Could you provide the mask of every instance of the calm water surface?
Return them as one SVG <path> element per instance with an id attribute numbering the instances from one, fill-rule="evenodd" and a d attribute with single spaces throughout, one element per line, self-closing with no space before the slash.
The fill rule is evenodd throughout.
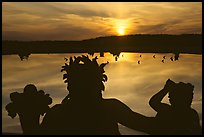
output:
<path id="1" fill-rule="evenodd" d="M 148 102 L 152 95 L 153 95 L 163 88 L 167 79 L 169 78 L 176 82 L 185 82 L 191 83 L 195 86 L 194 91 L 194 97 L 192 107 L 199 113 L 201 125 L 202 123 L 202 55 L 182 54 L 180 56 L 179 61 L 171 61 L 170 58 L 174 54 L 155 54 L 157 58 L 153 58 L 154 54 L 150 53 L 141 54 L 139 53 L 121 53 L 117 62 L 110 53 L 105 53 L 105 57 L 101 57 L 98 59 L 99 63 L 110 61 L 109 64 L 104 67 L 109 80 L 105 83 L 105 90 L 103 94 L 103 98 L 116 98 L 127 104 L 131 109 L 139 113 L 141 113 L 147 116 L 155 116 L 156 112 L 149 106 Z M 50 54 L 34 55 L 32 54 L 28 60 L 21 61 L 17 55 L 2 56 L 3 60 L 2 71 L 2 128 L 3 132 L 22 133 L 18 117 L 11 119 L 5 110 L 5 105 L 10 102 L 9 95 L 12 92 L 17 91 L 22 92 L 25 85 L 31 83 L 35 84 L 37 86 L 38 90 L 41 89 L 50 94 L 53 99 L 53 103 L 52 106 L 61 102 L 63 98 L 67 95 L 66 85 L 62 79 L 63 73 L 60 72 L 62 66 L 65 62 L 64 57 L 76 56 L 82 54 Z M 119 126 L 122 134 L 145 134 L 127 128 L 121 125 Z M 168 98 L 166 96 L 162 101 L 168 103 Z M 162 63 L 163 56 L 167 57 Z M 141 64 L 137 64 L 139 60 Z M 93 54 L 99 56 L 99 54 Z"/>

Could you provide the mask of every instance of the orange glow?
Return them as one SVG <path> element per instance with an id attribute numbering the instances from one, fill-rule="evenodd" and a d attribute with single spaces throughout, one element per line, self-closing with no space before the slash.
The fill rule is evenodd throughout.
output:
<path id="1" fill-rule="evenodd" d="M 130 24 L 128 20 L 120 20 L 118 19 L 114 21 L 115 25 L 115 30 L 117 33 L 117 35 L 122 36 L 122 35 L 126 35 L 127 33 L 127 28 L 129 28 L 129 24 Z"/>
<path id="2" fill-rule="evenodd" d="M 117 30 L 119 36 L 120 35 L 124 35 L 125 33 L 125 32 L 124 28 L 120 28 Z"/>

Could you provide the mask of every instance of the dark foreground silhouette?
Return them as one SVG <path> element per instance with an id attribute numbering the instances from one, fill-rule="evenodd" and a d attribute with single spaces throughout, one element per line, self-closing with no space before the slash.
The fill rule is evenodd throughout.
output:
<path id="1" fill-rule="evenodd" d="M 202 130 L 199 121 L 199 117 L 196 111 L 197 110 L 192 109 L 191 106 L 193 95 L 194 86 L 192 84 L 188 83 L 187 84 L 182 82 L 176 83 L 168 79 L 164 88 L 152 97 L 149 102 L 150 106 L 157 112 L 158 112 L 155 118 L 155 130 L 152 130 L 154 134 L 158 134 L 189 135 L 202 134 Z M 169 93 L 168 98 L 169 96 L 169 101 L 171 105 L 166 104 L 161 102 L 164 97 L 168 93 Z"/>
<path id="2" fill-rule="evenodd" d="M 91 60 L 86 56 L 81 57 L 75 57 L 74 59 L 70 58 L 69 60 L 69 64 L 65 63 L 61 70 L 66 72 L 63 76 L 63 78 L 68 85 L 67 88 L 69 92 L 67 96 L 63 99 L 61 104 L 57 104 L 50 109 L 48 105 L 52 103 L 52 100 L 47 93 L 46 95 L 42 90 L 38 91 L 36 87 L 31 84 L 26 86 L 23 93 L 13 92 L 10 97 L 12 102 L 7 105 L 6 109 L 9 113 L 9 117 L 10 115 L 13 119 L 18 113 L 20 120 L 24 135 L 25 134 L 71 134 L 76 135 L 74 134 L 101 135 L 99 134 L 108 135 L 116 135 L 120 134 L 118 128 L 118 123 L 133 129 L 151 134 L 173 134 L 176 132 L 162 132 L 161 124 L 168 127 L 168 123 L 161 123 L 156 129 L 155 127 L 158 121 L 157 118 L 151 117 L 147 117 L 141 114 L 137 113 L 133 111 L 126 105 L 120 101 L 116 99 L 102 99 L 102 93 L 105 89 L 104 82 L 106 82 L 108 78 L 104 73 L 104 66 L 108 63 L 102 63 L 100 66 L 97 62 L 97 57 Z M 39 118 L 42 114 L 46 113 L 43 119 L 42 123 L 39 123 Z M 194 124 L 191 128 L 194 130 Z M 197 123 L 197 119 L 193 122 Z M 198 132 L 194 132 L 192 133 L 198 134 Z M 184 122 L 182 120 L 177 122 Z"/>

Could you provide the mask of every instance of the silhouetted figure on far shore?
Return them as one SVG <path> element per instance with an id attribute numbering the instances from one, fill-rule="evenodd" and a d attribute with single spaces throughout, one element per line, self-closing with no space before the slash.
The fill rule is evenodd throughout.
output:
<path id="1" fill-rule="evenodd" d="M 22 62 L 25 58 L 27 61 L 30 55 L 30 53 L 25 53 L 27 52 L 23 53 L 20 53 L 18 54 Z"/>
<path id="2" fill-rule="evenodd" d="M 118 56 L 115 56 L 115 61 L 119 60 L 118 59 Z"/>
<path id="3" fill-rule="evenodd" d="M 154 129 L 152 134 L 157 134 L 169 135 L 167 134 L 176 135 L 191 135 L 202 134 L 201 126 L 200 126 L 199 122 L 199 118 L 198 114 L 195 110 L 191 108 L 191 105 L 193 97 L 193 91 L 194 87 L 192 84 L 188 83 L 187 84 L 182 82 L 178 83 L 175 83 L 169 79 L 168 79 L 164 88 L 152 97 L 149 102 L 150 106 L 157 112 L 157 114 L 155 118 L 155 129 Z M 165 97 L 168 92 L 169 94 L 169 100 L 171 105 L 166 104 L 161 102 L 164 97 Z"/>
<path id="4" fill-rule="evenodd" d="M 173 57 L 171 57 L 170 60 L 173 61 Z"/>
<path id="5" fill-rule="evenodd" d="M 179 59 L 179 54 L 180 53 L 176 52 L 174 58 L 175 61 Z"/>
<path id="6" fill-rule="evenodd" d="M 64 60 L 67 61 L 68 61 L 68 58 L 65 57 Z"/>

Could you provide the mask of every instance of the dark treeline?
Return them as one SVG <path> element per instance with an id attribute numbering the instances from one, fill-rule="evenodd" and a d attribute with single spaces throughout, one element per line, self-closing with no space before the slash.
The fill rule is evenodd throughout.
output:
<path id="1" fill-rule="evenodd" d="M 40 54 L 55 53 L 88 53 L 105 52 L 109 52 L 115 54 L 122 52 L 130 52 L 153 53 L 181 53 L 198 54 L 202 54 L 202 34 L 185 34 L 179 35 L 157 34 L 135 34 L 137 35 L 117 36 L 113 36 L 101 37 L 79 41 L 2 41 L 2 54 L 5 55 L 20 54 L 26 55 L 35 54 L 42 53 Z"/>

